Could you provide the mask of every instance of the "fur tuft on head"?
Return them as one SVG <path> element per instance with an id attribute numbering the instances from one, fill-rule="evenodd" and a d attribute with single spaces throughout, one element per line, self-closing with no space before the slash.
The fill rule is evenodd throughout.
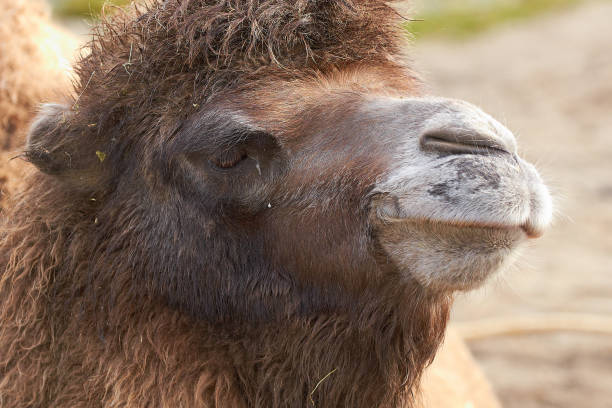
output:
<path id="1" fill-rule="evenodd" d="M 247 82 L 251 85 L 257 79 L 271 74 L 285 78 L 299 78 L 324 72 L 357 62 L 363 64 L 396 58 L 400 51 L 402 35 L 397 14 L 385 0 L 276 0 L 272 1 L 242 0 L 207 1 L 203 0 L 153 0 L 103 22 L 88 47 L 91 52 L 75 66 L 80 80 L 75 94 L 81 95 L 74 108 L 86 116 L 89 104 L 106 104 L 105 113 L 139 108 L 152 110 L 152 114 L 187 114 L 192 106 L 202 103 L 226 88 Z M 106 119 L 98 113 L 97 118 L 89 117 L 88 121 L 97 123 Z"/>

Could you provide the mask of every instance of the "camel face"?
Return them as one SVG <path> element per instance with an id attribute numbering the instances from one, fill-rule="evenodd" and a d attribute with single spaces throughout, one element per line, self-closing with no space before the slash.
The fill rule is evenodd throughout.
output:
<path id="1" fill-rule="evenodd" d="M 275 136 L 274 149 L 268 148 L 263 162 L 246 154 L 233 156 L 246 160 L 238 164 L 251 171 L 251 177 L 258 180 L 278 179 L 274 188 L 261 187 L 257 207 L 266 208 L 273 226 L 276 215 L 283 220 L 274 236 L 283 237 L 283 225 L 295 232 L 295 246 L 306 255 L 311 247 L 321 254 L 330 253 L 328 264 L 333 266 L 335 254 L 340 254 L 344 245 L 360 249 L 348 255 L 366 266 L 365 257 L 356 257 L 354 253 L 375 253 L 381 249 L 374 270 L 390 260 L 393 271 L 435 292 L 473 289 L 514 259 L 518 248 L 529 238 L 539 237 L 551 222 L 552 206 L 549 192 L 534 167 L 518 156 L 516 140 L 510 130 L 475 106 L 463 101 L 435 97 L 415 96 L 412 88 L 396 89 L 403 78 L 399 74 L 389 83 L 391 75 L 346 73 L 345 81 L 317 90 L 311 83 L 308 97 L 297 99 L 291 95 L 304 94 L 303 89 L 277 83 L 275 91 L 255 92 L 234 104 L 238 116 L 256 130 Z M 345 225 L 360 225 L 359 229 L 339 231 L 322 225 L 317 216 L 333 224 L 334 218 L 351 219 Z M 309 217 L 307 224 L 319 229 L 320 236 L 290 219 L 297 214 Z M 312 235 L 329 239 L 325 247 L 308 241 Z M 368 81 L 377 84 L 355 91 L 355 84 L 362 84 Z M 282 258 L 289 264 L 296 254 Z M 249 199 L 259 195 L 253 189 Z M 257 109 L 248 108 L 256 101 Z"/>
<path id="2" fill-rule="evenodd" d="M 435 292 L 472 289 L 509 262 L 522 242 L 542 234 L 551 219 L 551 201 L 548 191 L 533 166 L 518 157 L 516 141 L 511 132 L 493 118 L 467 102 L 440 98 L 409 96 L 410 92 L 395 92 L 385 88 L 385 81 L 380 78 L 381 89 L 346 93 L 346 88 L 314 91 L 307 98 L 291 99 L 291 85 L 277 84 L 275 92 L 255 92 L 213 111 L 217 124 L 205 131 L 200 128 L 190 132 L 197 138 L 204 134 L 215 135 L 212 152 L 210 139 L 203 139 L 207 151 L 186 157 L 195 179 L 206 179 L 215 196 L 228 200 L 226 215 L 234 211 L 262 218 L 261 234 L 287 244 L 287 248 L 266 253 L 268 259 L 276 257 L 305 280 L 349 270 L 363 271 L 366 264 L 376 271 L 371 276 L 381 276 L 381 254 L 369 257 L 379 249 L 392 264 L 393 273 L 399 273 L 405 281 L 413 280 Z M 353 268 L 333 259 L 341 254 L 363 266 Z M 215 122 L 207 112 L 197 120 L 208 125 Z"/>

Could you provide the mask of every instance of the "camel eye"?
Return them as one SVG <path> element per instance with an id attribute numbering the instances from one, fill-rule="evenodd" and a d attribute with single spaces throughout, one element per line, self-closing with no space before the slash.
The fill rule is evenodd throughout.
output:
<path id="1" fill-rule="evenodd" d="M 218 168 L 223 169 L 229 169 L 234 167 L 244 160 L 248 158 L 246 151 L 239 149 L 230 149 L 210 158 L 209 160 L 212 165 Z"/>

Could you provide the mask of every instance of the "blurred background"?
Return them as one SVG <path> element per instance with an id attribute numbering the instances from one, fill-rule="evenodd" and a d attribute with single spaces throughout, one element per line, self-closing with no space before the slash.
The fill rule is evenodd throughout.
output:
<path id="1" fill-rule="evenodd" d="M 413 59 L 433 93 L 467 100 L 476 104 L 503 121 L 517 136 L 524 157 L 537 165 L 555 195 L 557 212 L 555 225 L 543 238 L 530 243 L 515 265 L 477 292 L 461 295 L 454 310 L 453 323 L 470 337 L 469 345 L 507 408 L 565 407 L 612 408 L 612 336 L 593 333 L 593 326 L 610 333 L 612 314 L 612 0 L 415 0 L 407 16 L 419 21 L 405 22 L 406 29 L 414 35 Z M 89 26 L 105 0 L 51 0 L 55 18 L 86 42 Z M 587 331 L 538 331 L 548 325 L 578 328 L 585 323 Z M 480 335 L 473 330 L 483 327 L 493 329 Z"/>

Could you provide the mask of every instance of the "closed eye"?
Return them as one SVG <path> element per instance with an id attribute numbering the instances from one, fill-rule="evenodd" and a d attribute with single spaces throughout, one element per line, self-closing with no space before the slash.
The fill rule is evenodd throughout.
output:
<path id="1" fill-rule="evenodd" d="M 214 166 L 221 169 L 229 169 L 236 166 L 241 162 L 248 158 L 246 151 L 237 149 L 231 149 L 209 159 L 210 163 Z"/>

